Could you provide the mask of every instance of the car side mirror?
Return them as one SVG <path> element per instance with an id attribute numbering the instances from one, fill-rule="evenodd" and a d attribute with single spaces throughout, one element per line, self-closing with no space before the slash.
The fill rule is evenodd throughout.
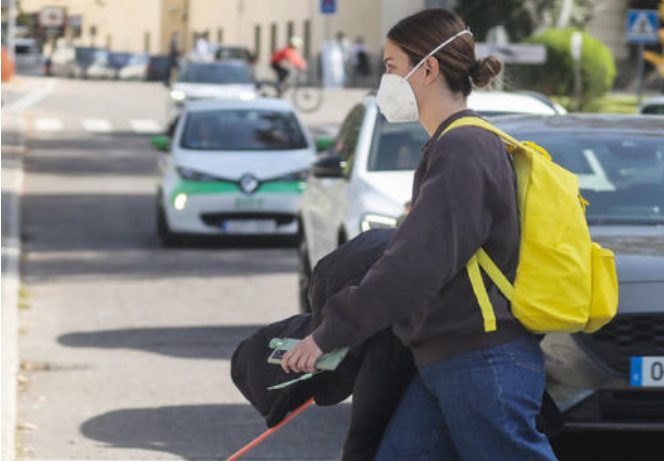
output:
<path id="1" fill-rule="evenodd" d="M 159 135 L 157 136 L 153 136 L 150 140 L 150 144 L 158 150 L 165 152 L 170 152 L 170 147 L 171 141 L 170 137 L 163 135 Z"/>
<path id="2" fill-rule="evenodd" d="M 344 163 L 339 155 L 335 153 L 331 153 L 322 156 L 315 161 L 313 165 L 312 172 L 315 177 L 322 178 L 341 178 L 344 176 L 343 165 Z"/>
<path id="3" fill-rule="evenodd" d="M 317 153 L 318 152 L 324 152 L 328 150 L 332 147 L 334 143 L 334 139 L 330 137 L 320 137 L 315 140 Z"/>

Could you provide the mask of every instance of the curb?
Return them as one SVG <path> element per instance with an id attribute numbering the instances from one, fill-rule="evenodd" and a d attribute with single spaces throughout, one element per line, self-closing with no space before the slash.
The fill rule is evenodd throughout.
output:
<path id="1" fill-rule="evenodd" d="M 2 445 L 1 460 L 8 461 L 16 458 L 16 442 L 15 438 L 17 418 L 17 375 L 19 368 L 18 339 L 18 312 L 20 277 L 20 258 L 21 252 L 20 225 L 21 221 L 20 202 L 23 186 L 23 163 L 22 159 L 25 149 L 24 127 L 22 118 L 3 115 L 3 131 L 18 133 L 16 145 L 2 145 L 2 191 L 9 203 L 4 206 L 6 215 L 2 217 L 8 224 L 3 231 L 2 241 L 1 326 L 0 337 L 2 353 Z"/>

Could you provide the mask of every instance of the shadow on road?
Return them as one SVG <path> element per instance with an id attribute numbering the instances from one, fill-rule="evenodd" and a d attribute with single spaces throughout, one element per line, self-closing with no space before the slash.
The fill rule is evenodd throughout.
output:
<path id="1" fill-rule="evenodd" d="M 59 336 L 58 341 L 61 345 L 76 348 L 131 349 L 163 355 L 181 358 L 206 359 L 222 359 L 229 360 L 238 344 L 263 325 L 240 325 L 238 326 L 226 326 L 212 327 L 208 326 L 194 327 L 148 328 L 125 329 L 87 332 L 74 332 Z"/>
<path id="2" fill-rule="evenodd" d="M 266 427 L 258 412 L 248 405 L 204 405 L 127 409 L 112 411 L 92 418 L 84 422 L 80 428 L 83 435 L 90 439 L 105 443 L 112 448 L 139 449 L 171 453 L 189 460 L 223 460 L 264 431 Z M 280 460 L 334 460 L 339 458 L 349 416 L 349 404 L 324 408 L 312 407 L 270 437 L 243 459 Z"/>

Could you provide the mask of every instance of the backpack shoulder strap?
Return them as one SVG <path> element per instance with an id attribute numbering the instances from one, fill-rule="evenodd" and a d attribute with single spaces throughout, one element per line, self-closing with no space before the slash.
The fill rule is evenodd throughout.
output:
<path id="1" fill-rule="evenodd" d="M 477 117 L 462 117 L 451 123 L 441 134 L 439 138 L 451 130 L 464 126 L 475 126 L 484 129 L 493 133 L 503 140 L 507 144 L 517 147 L 526 148 L 522 143 L 496 127 L 484 119 Z"/>

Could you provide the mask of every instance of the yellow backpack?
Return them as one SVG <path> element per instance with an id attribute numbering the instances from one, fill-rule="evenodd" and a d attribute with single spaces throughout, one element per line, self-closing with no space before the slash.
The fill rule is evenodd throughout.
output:
<path id="1" fill-rule="evenodd" d="M 485 331 L 496 331 L 496 319 L 480 271 L 480 267 L 511 303 L 512 313 L 528 330 L 538 333 L 563 332 L 594 332 L 606 324 L 616 315 L 618 302 L 618 286 L 613 252 L 591 241 L 585 215 L 586 201 L 580 196 L 577 176 L 553 162 L 546 150 L 531 141 L 519 142 L 484 120 L 476 117 L 464 117 L 453 122 L 443 133 L 462 126 L 476 126 L 494 133 L 502 139 L 512 157 L 517 180 L 517 192 L 521 234 L 520 257 L 513 286 L 482 247 L 467 264 L 467 271 L 482 313 Z"/>

